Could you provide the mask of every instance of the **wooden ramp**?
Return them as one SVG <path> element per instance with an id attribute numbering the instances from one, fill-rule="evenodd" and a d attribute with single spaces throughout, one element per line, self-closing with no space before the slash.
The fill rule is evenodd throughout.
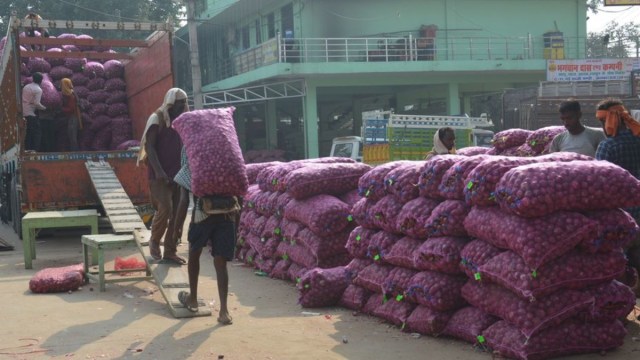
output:
<path id="1" fill-rule="evenodd" d="M 150 270 L 161 293 L 169 306 L 170 310 L 174 317 L 181 318 L 200 316 L 211 316 L 211 309 L 202 299 L 198 299 L 199 307 L 197 312 L 188 311 L 178 300 L 178 293 L 181 291 L 189 291 L 189 283 L 188 276 L 186 271 L 187 267 L 161 261 L 154 260 L 151 256 L 148 244 L 149 243 L 150 231 L 143 229 L 138 229 L 133 232 L 136 243 L 146 262 Z"/>
<path id="2" fill-rule="evenodd" d="M 114 233 L 119 234 L 133 234 L 138 247 L 145 260 L 148 269 L 152 274 L 156 284 L 168 305 L 173 316 L 177 318 L 185 318 L 199 316 L 211 316 L 211 309 L 203 300 L 198 299 L 199 307 L 198 312 L 188 311 L 178 300 L 178 293 L 183 290 L 189 291 L 189 283 L 186 266 L 181 266 L 161 261 L 156 261 L 151 257 L 148 245 L 150 234 L 114 172 L 112 167 L 104 161 L 97 162 L 87 161 L 86 166 L 101 203 L 112 226 Z"/>
<path id="3" fill-rule="evenodd" d="M 103 161 L 97 162 L 87 161 L 86 166 L 98 196 L 115 234 L 131 234 L 136 228 L 145 229 L 146 227 L 130 199 L 126 193 L 111 166 L 107 163 Z"/>

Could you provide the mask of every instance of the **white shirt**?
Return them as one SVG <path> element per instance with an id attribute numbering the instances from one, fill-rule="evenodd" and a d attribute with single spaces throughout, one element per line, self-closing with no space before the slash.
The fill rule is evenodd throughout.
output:
<path id="1" fill-rule="evenodd" d="M 41 104 L 41 99 L 43 91 L 39 85 L 35 83 L 30 83 L 23 88 L 22 95 L 22 106 L 23 116 L 35 116 L 35 110 L 46 110 L 46 107 Z"/>
<path id="2" fill-rule="evenodd" d="M 578 135 L 574 135 L 566 131 L 557 135 L 553 140 L 550 147 L 550 152 L 560 152 L 558 151 L 572 152 L 595 157 L 596 150 L 600 142 L 605 139 L 605 136 L 603 130 L 589 127 L 585 127 L 585 130 Z"/>

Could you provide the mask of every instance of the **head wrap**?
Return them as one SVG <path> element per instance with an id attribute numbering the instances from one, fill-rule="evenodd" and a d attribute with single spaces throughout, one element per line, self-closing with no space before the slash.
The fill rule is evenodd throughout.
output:
<path id="1" fill-rule="evenodd" d="M 170 88 L 167 92 L 164 98 L 163 103 L 149 118 L 145 127 L 140 143 L 140 147 L 137 164 L 138 164 L 147 157 L 145 148 L 146 142 L 146 136 L 149 128 L 153 125 L 160 125 L 161 120 L 168 129 L 171 125 L 171 119 L 168 111 L 172 107 L 176 100 L 180 100 L 187 99 L 187 95 L 185 91 L 179 88 Z M 185 104 L 184 112 L 188 112 L 189 110 L 188 104 Z M 162 120 L 158 115 L 157 113 L 162 113 Z"/>
<path id="2" fill-rule="evenodd" d="M 640 122 L 634 119 L 622 105 L 615 105 L 606 110 L 596 110 L 596 117 L 600 119 L 604 118 L 604 130 L 607 136 L 616 136 L 622 120 L 627 128 L 632 132 L 634 136 L 640 136 Z"/>
<path id="3" fill-rule="evenodd" d="M 439 136 L 439 130 L 435 132 L 433 141 L 434 145 L 432 152 L 438 155 L 449 154 L 455 154 L 456 152 L 455 146 L 450 150 L 446 147 L 442 141 Z"/>
<path id="4" fill-rule="evenodd" d="M 71 96 L 73 93 L 73 84 L 70 78 L 63 78 L 61 82 L 61 88 L 63 95 L 67 96 Z"/>

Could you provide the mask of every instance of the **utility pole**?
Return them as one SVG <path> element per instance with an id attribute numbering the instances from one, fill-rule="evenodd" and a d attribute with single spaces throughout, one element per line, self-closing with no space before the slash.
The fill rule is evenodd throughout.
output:
<path id="1" fill-rule="evenodd" d="M 197 25 L 195 19 L 195 0 L 185 0 L 187 8 L 187 24 L 189 36 L 189 48 L 191 65 L 194 108 L 197 110 L 203 108 L 202 90 L 201 67 L 200 69 L 199 57 L 197 33 Z"/>

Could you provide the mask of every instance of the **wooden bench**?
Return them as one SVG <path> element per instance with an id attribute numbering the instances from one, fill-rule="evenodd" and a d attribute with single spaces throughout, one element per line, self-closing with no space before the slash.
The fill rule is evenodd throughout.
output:
<path id="1" fill-rule="evenodd" d="M 77 210 L 73 211 L 56 211 L 34 212 L 27 213 L 22 219 L 23 250 L 24 254 L 25 269 L 32 269 L 32 260 L 36 259 L 36 250 L 35 246 L 36 240 L 36 230 L 46 228 L 88 227 L 90 227 L 92 234 L 98 234 L 98 213 L 94 210 Z"/>
<path id="2" fill-rule="evenodd" d="M 106 234 L 95 235 L 83 235 L 82 239 L 84 266 L 85 275 L 88 279 L 98 282 L 101 293 L 106 290 L 106 283 L 125 282 L 131 281 L 148 280 L 153 279 L 150 272 L 147 267 L 141 269 L 111 270 L 105 271 L 105 263 L 104 250 L 115 249 L 130 245 L 135 247 L 136 243 L 133 234 L 122 235 Z M 106 279 L 106 274 L 128 273 L 138 271 L 145 271 L 147 276 L 130 276 Z M 91 262 L 89 258 L 89 253 L 91 249 L 97 251 L 98 271 L 91 271 L 90 266 Z"/>

